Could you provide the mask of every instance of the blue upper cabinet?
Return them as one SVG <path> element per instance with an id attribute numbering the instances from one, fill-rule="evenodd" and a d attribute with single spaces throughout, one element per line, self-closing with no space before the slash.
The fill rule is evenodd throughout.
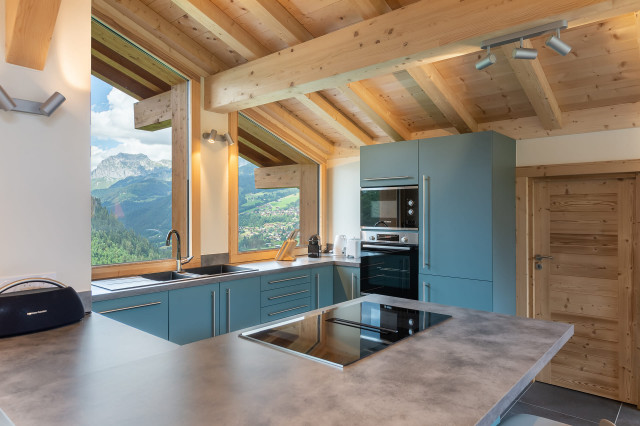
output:
<path id="1" fill-rule="evenodd" d="M 223 282 L 220 283 L 219 322 L 220 334 L 231 332 L 255 325 L 260 324 L 261 302 L 260 281 L 259 277 Z"/>
<path id="2" fill-rule="evenodd" d="M 360 181 L 361 187 L 397 186 L 402 185 L 417 185 L 419 181 L 418 154 L 418 140 L 413 140 L 379 145 L 363 146 L 360 150 Z"/>
<path id="3" fill-rule="evenodd" d="M 219 283 L 174 290 L 169 291 L 169 341 L 182 345 L 218 335 L 219 331 L 219 306 L 220 302 Z"/>
<path id="4" fill-rule="evenodd" d="M 482 132 L 421 140 L 419 146 L 420 180 L 420 246 L 419 261 L 421 274 L 493 282 L 493 309 L 498 312 L 515 313 L 515 141 L 495 132 Z"/>

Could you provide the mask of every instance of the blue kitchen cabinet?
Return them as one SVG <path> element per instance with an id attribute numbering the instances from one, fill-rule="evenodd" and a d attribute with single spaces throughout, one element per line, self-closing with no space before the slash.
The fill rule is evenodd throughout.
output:
<path id="1" fill-rule="evenodd" d="M 338 303 L 360 297 L 360 267 L 337 266 L 337 264 L 334 269 L 333 284 L 333 302 Z"/>
<path id="2" fill-rule="evenodd" d="M 318 309 L 330 305 L 334 303 L 334 290 L 333 286 L 334 274 L 334 265 L 319 267 L 311 269 L 311 275 L 312 279 L 311 286 L 311 301 L 312 309 Z"/>
<path id="3" fill-rule="evenodd" d="M 169 341 L 182 345 L 215 336 L 220 334 L 219 321 L 219 314 L 220 296 L 219 291 L 220 285 L 216 283 L 169 291 Z"/>
<path id="4" fill-rule="evenodd" d="M 93 311 L 104 315 L 110 318 L 161 338 L 168 339 L 168 292 L 161 292 L 121 298 L 104 301 L 93 302 L 92 307 Z"/>
<path id="5" fill-rule="evenodd" d="M 413 140 L 379 145 L 363 146 L 360 150 L 360 181 L 361 187 L 397 186 L 402 185 L 417 185 L 419 180 L 418 155 L 418 140 Z"/>
<path id="6" fill-rule="evenodd" d="M 493 308 L 492 282 L 486 281 L 463 279 L 420 274 L 419 277 L 419 300 L 429 302 L 492 312 Z"/>
<path id="7" fill-rule="evenodd" d="M 491 304 L 479 301 L 476 306 L 484 308 L 491 306 L 495 312 L 515 314 L 515 141 L 492 131 L 467 134 L 421 140 L 419 144 L 419 167 L 420 171 L 419 270 L 421 274 L 488 282 L 493 294 Z M 463 298 L 456 303 L 455 293 L 461 298 L 466 296 L 452 290 L 442 300 L 447 300 L 458 306 L 469 305 Z"/>
<path id="8" fill-rule="evenodd" d="M 261 295 L 260 288 L 260 277 L 255 277 L 220 283 L 219 322 L 219 328 L 220 334 L 231 332 L 255 325 L 260 324 L 261 311 L 260 300 Z"/>

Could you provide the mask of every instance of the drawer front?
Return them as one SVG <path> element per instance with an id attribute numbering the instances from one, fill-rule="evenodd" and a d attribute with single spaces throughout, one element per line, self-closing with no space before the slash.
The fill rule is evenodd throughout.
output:
<path id="1" fill-rule="evenodd" d="M 311 279 L 311 269 L 306 269 L 302 270 L 294 271 L 283 273 L 265 275 L 261 277 L 261 290 L 265 291 L 307 283 L 310 283 Z"/>
<path id="2" fill-rule="evenodd" d="M 263 307 L 288 302 L 288 301 L 306 298 L 310 298 L 311 292 L 310 284 L 300 284 L 292 286 L 278 288 L 276 289 L 261 292 L 261 306 Z"/>
<path id="3" fill-rule="evenodd" d="M 261 322 L 264 323 L 299 314 L 309 311 L 311 307 L 311 297 L 307 297 L 303 299 L 293 300 L 288 302 L 272 305 L 261 309 Z"/>
<path id="4" fill-rule="evenodd" d="M 106 301 L 94 302 L 92 308 L 94 312 L 102 314 L 110 318 L 151 334 L 164 339 L 168 339 L 168 292 L 158 292 L 149 294 L 127 297 Z"/>

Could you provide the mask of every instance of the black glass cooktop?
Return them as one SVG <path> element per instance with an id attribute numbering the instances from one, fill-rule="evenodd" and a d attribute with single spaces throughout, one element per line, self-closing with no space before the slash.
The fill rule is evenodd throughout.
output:
<path id="1" fill-rule="evenodd" d="M 343 367 L 384 349 L 399 341 L 444 321 L 451 316 L 436 313 L 362 301 L 348 306 L 333 308 L 316 315 L 294 317 L 269 327 L 242 333 L 242 337 L 338 367 Z"/>

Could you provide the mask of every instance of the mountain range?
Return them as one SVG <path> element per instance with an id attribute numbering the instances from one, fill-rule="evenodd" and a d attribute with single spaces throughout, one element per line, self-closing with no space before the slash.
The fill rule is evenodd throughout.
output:
<path id="1" fill-rule="evenodd" d="M 115 183 L 123 179 L 134 176 L 144 176 L 156 171 L 163 174 L 160 178 L 171 180 L 171 160 L 162 160 L 158 162 L 153 161 L 143 154 L 135 154 L 119 153 L 119 154 L 105 158 L 98 165 L 91 173 L 91 189 L 101 189 L 108 188 Z"/>

